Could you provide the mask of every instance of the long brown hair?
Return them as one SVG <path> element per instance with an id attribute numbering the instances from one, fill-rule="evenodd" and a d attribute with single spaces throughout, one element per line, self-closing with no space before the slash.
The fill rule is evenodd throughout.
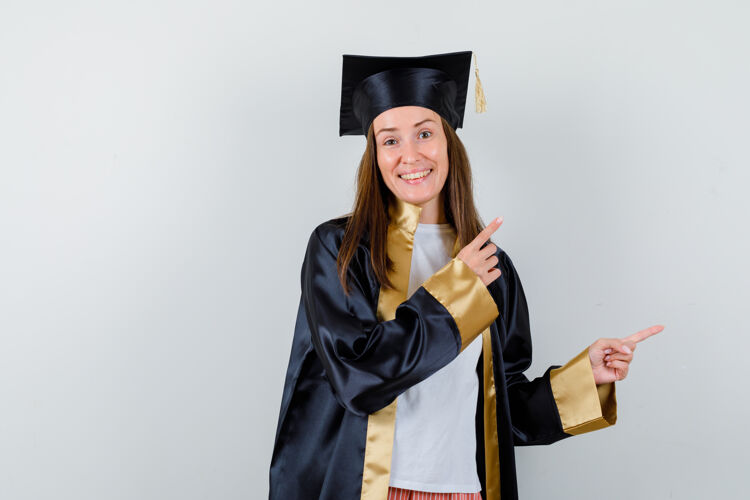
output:
<path id="1" fill-rule="evenodd" d="M 349 295 L 349 287 L 346 279 L 348 267 L 363 236 L 368 233 L 371 262 L 375 275 L 382 287 L 393 288 L 392 284 L 386 274 L 393 269 L 393 263 L 387 255 L 386 244 L 389 215 L 388 208 L 394 196 L 385 183 L 377 163 L 376 145 L 372 123 L 368 129 L 366 149 L 361 159 L 357 173 L 357 185 L 353 211 L 349 214 L 341 246 L 337 258 L 337 272 L 345 293 Z M 466 149 L 454 130 L 445 119 L 441 117 L 442 126 L 447 139 L 447 150 L 449 165 L 448 174 L 442 191 L 446 218 L 456 231 L 461 249 L 471 242 L 484 227 L 474 205 L 471 169 Z"/>

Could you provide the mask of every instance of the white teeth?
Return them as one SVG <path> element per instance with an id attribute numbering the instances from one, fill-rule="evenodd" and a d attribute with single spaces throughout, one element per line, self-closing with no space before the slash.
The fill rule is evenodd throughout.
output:
<path id="1" fill-rule="evenodd" d="M 417 179 L 423 177 L 427 175 L 432 171 L 430 170 L 425 170 L 420 172 L 411 174 L 400 175 L 401 178 L 406 180 L 410 180 Z"/>

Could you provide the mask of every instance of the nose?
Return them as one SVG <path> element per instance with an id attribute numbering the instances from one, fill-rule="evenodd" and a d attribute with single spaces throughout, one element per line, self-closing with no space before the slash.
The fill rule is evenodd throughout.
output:
<path id="1" fill-rule="evenodd" d="M 412 164 L 416 162 L 418 158 L 419 154 L 419 146 L 415 141 L 407 140 L 402 143 L 402 162 L 406 164 Z"/>

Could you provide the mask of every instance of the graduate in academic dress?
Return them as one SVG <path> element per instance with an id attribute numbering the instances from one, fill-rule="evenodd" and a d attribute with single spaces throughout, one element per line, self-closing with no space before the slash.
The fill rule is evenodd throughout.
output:
<path id="1" fill-rule="evenodd" d="M 625 378 L 637 343 L 664 329 L 659 324 L 623 338 L 600 338 L 562 366 L 552 366 L 534 380 L 524 374 L 531 364 L 531 337 L 527 304 L 519 276 L 508 254 L 489 239 L 503 221 L 498 217 L 485 227 L 474 208 L 469 158 L 455 130 L 462 126 L 472 52 L 468 51 L 419 57 L 343 56 L 340 135 L 366 135 L 368 145 L 360 163 L 354 209 L 350 214 L 323 222 L 310 235 L 301 269 L 301 294 L 270 466 L 270 500 L 386 500 L 399 487 L 410 484 L 424 485 L 420 490 L 492 500 L 518 498 L 513 446 L 545 444 L 612 425 L 616 419 L 615 382 Z M 452 378 L 475 382 L 470 394 L 450 390 L 449 382 L 428 385 L 450 369 Z M 394 449 L 408 457 L 409 447 L 429 450 L 434 441 L 439 454 L 422 454 L 417 462 L 394 461 Z M 417 237 L 431 226 L 442 231 L 442 239 L 453 245 L 427 244 Z M 434 400 L 462 402 L 442 405 L 444 411 L 420 414 L 420 406 Z M 425 267 L 424 255 L 436 255 L 438 264 Z M 483 94 L 477 77 L 477 107 L 481 109 Z M 444 467 L 444 483 L 429 474 Z M 468 487 L 457 490 L 450 485 L 454 477 Z M 396 427 L 417 431 L 397 434 Z M 416 422 L 414 415 L 427 416 Z"/>

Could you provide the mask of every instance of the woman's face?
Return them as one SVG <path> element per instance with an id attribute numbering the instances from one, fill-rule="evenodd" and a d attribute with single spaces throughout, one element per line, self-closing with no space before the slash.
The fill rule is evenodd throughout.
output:
<path id="1" fill-rule="evenodd" d="M 449 165 L 447 150 L 447 140 L 438 114 L 430 109 L 418 106 L 403 106 L 389 109 L 378 115 L 373 121 L 378 165 L 385 183 L 394 195 L 400 199 L 423 207 L 429 203 L 439 203 L 441 192 L 447 177 Z"/>

